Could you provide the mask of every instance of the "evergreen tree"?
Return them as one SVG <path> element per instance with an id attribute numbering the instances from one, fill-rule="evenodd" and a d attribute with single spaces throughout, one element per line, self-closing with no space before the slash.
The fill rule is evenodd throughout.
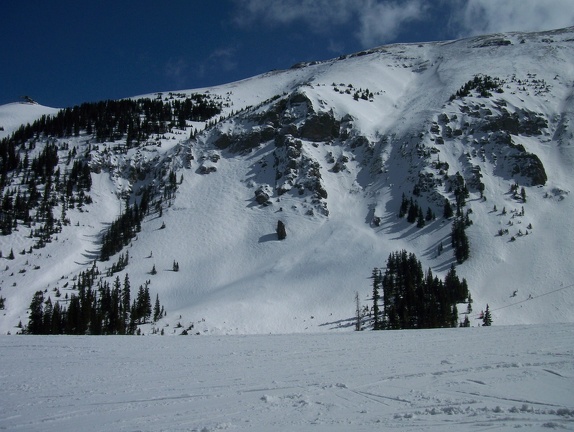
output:
<path id="1" fill-rule="evenodd" d="M 432 221 L 435 217 L 435 216 L 430 207 L 428 207 L 427 210 L 426 214 L 425 219 L 427 222 Z"/>
<path id="2" fill-rule="evenodd" d="M 489 309 L 489 305 L 487 303 L 486 309 L 483 315 L 483 326 L 491 326 L 492 324 L 492 318 L 491 313 Z"/>
<path id="3" fill-rule="evenodd" d="M 277 224 L 276 232 L 279 240 L 284 240 L 286 237 L 286 228 L 284 223 L 280 220 L 279 220 Z"/>
<path id="4" fill-rule="evenodd" d="M 379 321 L 379 297 L 380 299 L 379 291 L 381 286 L 382 278 L 381 272 L 378 268 L 374 268 L 372 273 L 373 285 L 373 291 L 372 295 L 373 301 L 373 330 L 380 330 L 381 324 Z"/>
<path id="5" fill-rule="evenodd" d="M 409 203 L 409 208 L 407 214 L 407 221 L 412 224 L 413 223 L 417 221 L 417 217 L 419 216 L 419 209 L 420 211 L 418 204 L 411 198 L 410 202 Z"/>
<path id="6" fill-rule="evenodd" d="M 452 205 L 451 205 L 449 200 L 447 199 L 445 199 L 445 201 L 443 209 L 443 217 L 446 219 L 448 219 L 452 217 L 454 213 L 453 212 Z"/>
<path id="7" fill-rule="evenodd" d="M 404 194 L 403 192 L 402 197 L 401 204 L 398 217 L 402 218 L 406 215 L 409 207 L 409 203 Z"/>
<path id="8" fill-rule="evenodd" d="M 419 207 L 418 211 L 417 222 L 417 227 L 420 228 L 424 227 L 425 225 L 425 219 L 423 215 L 422 209 Z"/>
<path id="9" fill-rule="evenodd" d="M 128 274 L 126 273 L 124 280 L 124 283 L 121 295 L 121 299 L 122 325 L 124 332 L 129 326 L 129 321 L 128 321 L 130 310 L 131 301 L 130 296 L 131 296 L 130 289 L 130 283 Z"/>
<path id="10" fill-rule="evenodd" d="M 469 291 L 467 301 L 467 312 L 465 313 L 469 314 L 473 311 L 472 306 L 473 300 L 471 295 Z"/>
<path id="11" fill-rule="evenodd" d="M 60 304 L 57 300 L 53 307 L 52 317 L 51 322 L 51 329 L 50 334 L 62 334 L 64 329 L 64 316 L 61 310 Z"/>
<path id="12" fill-rule="evenodd" d="M 453 248 L 455 257 L 459 265 L 469 258 L 470 254 L 470 243 L 465 231 L 466 226 L 463 218 L 456 217 L 453 222 L 451 232 L 451 241 Z"/>
<path id="13" fill-rule="evenodd" d="M 419 328 L 452 327 L 458 325 L 458 312 L 455 304 L 463 302 L 468 296 L 468 288 L 465 280 L 460 281 L 453 267 L 444 282 L 435 277 L 430 269 L 424 275 L 421 264 L 413 253 L 408 254 L 405 250 L 389 254 L 384 274 L 381 278 L 375 270 L 373 272 L 373 300 L 378 299 L 378 286 L 375 282 L 380 280 L 383 291 L 382 312 L 379 320 L 377 316 L 375 329 L 400 329 Z M 373 310 L 377 303 L 373 303 Z"/>
<path id="14" fill-rule="evenodd" d="M 355 327 L 355 331 L 360 331 L 361 329 L 361 322 L 362 318 L 361 314 L 358 291 L 357 290 L 355 294 L 356 310 Z"/>
<path id="15" fill-rule="evenodd" d="M 31 302 L 30 307 L 29 324 L 28 322 L 27 332 L 31 334 L 43 334 L 44 330 L 43 323 L 44 325 L 43 316 L 43 309 L 44 297 L 42 291 L 36 291 Z"/>
<path id="16" fill-rule="evenodd" d="M 52 325 L 52 320 L 53 308 L 51 300 L 51 298 L 48 298 L 44 303 L 43 319 L 42 326 L 42 333 L 45 334 L 49 334 L 51 333 Z"/>
<path id="17" fill-rule="evenodd" d="M 159 297 L 156 293 L 156 298 L 153 313 L 153 321 L 156 322 L 161 318 L 161 309 L 159 299 Z"/>
<path id="18" fill-rule="evenodd" d="M 151 298 L 150 295 L 149 288 L 148 284 L 145 284 L 144 293 L 144 299 L 143 306 L 144 304 L 143 313 L 144 323 L 151 318 L 152 312 Z"/>

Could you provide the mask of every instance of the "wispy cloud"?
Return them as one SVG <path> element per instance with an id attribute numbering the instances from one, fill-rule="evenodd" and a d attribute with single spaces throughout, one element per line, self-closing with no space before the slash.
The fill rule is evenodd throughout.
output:
<path id="1" fill-rule="evenodd" d="M 454 37 L 509 31 L 537 31 L 566 27 L 574 25 L 574 8 L 573 0 L 381 0 L 284 0 L 280 1 L 258 0 L 234 0 L 237 6 L 234 21 L 236 25 L 247 28 L 261 24 L 269 26 L 303 24 L 311 31 L 330 35 L 340 31 L 342 26 L 352 26 L 351 36 L 363 46 L 368 47 L 392 41 L 409 26 L 439 17 L 450 22 L 450 34 Z"/>
<path id="2" fill-rule="evenodd" d="M 324 31 L 330 26 L 346 23 L 352 18 L 353 12 L 357 7 L 355 3 L 362 3 L 362 0 L 287 0 L 278 1 L 259 0 L 235 0 L 237 7 L 237 13 L 235 17 L 235 23 L 241 26 L 249 26 L 256 22 L 262 22 L 269 25 L 284 24 L 290 24 L 296 21 L 303 22 L 315 31 Z"/>
<path id="3" fill-rule="evenodd" d="M 287 25 L 295 23 L 304 23 L 310 30 L 321 33 L 328 33 L 336 30 L 339 25 L 357 24 L 353 36 L 364 46 L 368 46 L 389 41 L 395 37 L 400 29 L 405 23 L 421 19 L 426 8 L 426 0 L 393 1 L 363 0 L 284 0 L 280 2 L 270 2 L 266 0 L 235 0 L 238 7 L 234 23 L 247 28 L 255 23 L 261 23 L 269 25 Z"/>
<path id="4" fill-rule="evenodd" d="M 184 58 L 179 57 L 177 58 L 170 58 L 164 66 L 164 74 L 168 80 L 178 87 L 184 85 L 186 82 L 189 69 L 188 64 Z"/>
<path id="5" fill-rule="evenodd" d="M 539 31 L 574 26 L 574 2 L 570 0 L 465 0 L 450 2 L 456 4 L 452 17 L 461 36 L 473 35 L 509 31 Z"/>
<path id="6" fill-rule="evenodd" d="M 425 2 L 418 0 L 411 0 L 398 3 L 390 2 L 379 2 L 372 0 L 364 1 L 364 7 L 358 12 L 360 25 L 359 27 L 358 36 L 363 46 L 369 46 L 388 41 L 394 39 L 404 25 L 424 18 L 425 12 L 428 8 Z"/>
<path id="7" fill-rule="evenodd" d="M 236 48 L 232 47 L 218 49 L 211 53 L 208 59 L 209 62 L 226 71 L 231 71 L 237 67 L 237 61 L 235 57 L 236 53 Z"/>
<path id="8" fill-rule="evenodd" d="M 238 64 L 236 56 L 237 54 L 237 47 L 226 47 L 217 49 L 210 53 L 208 57 L 197 63 L 196 62 L 194 72 L 197 77 L 204 78 L 208 75 L 218 71 L 223 71 L 227 72 L 235 70 L 237 68 Z"/>

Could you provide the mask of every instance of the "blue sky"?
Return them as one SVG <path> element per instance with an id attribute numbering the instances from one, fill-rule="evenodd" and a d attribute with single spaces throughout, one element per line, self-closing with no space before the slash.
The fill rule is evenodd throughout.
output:
<path id="1" fill-rule="evenodd" d="M 26 94 L 46 106 L 64 107 L 91 101 L 128 97 L 147 93 L 204 87 L 238 80 L 275 69 L 285 69 L 300 61 L 322 60 L 388 43 L 443 40 L 501 31 L 538 31 L 574 25 L 574 0 L 247 0 L 174 0 L 162 2 L 155 0 L 20 0 L 4 2 L 0 16 L 0 104 L 15 102 Z"/>

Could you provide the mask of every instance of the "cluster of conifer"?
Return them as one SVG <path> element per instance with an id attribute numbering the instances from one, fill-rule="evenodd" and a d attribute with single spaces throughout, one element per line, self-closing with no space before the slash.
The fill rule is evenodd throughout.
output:
<path id="1" fill-rule="evenodd" d="M 34 295 L 30 305 L 29 323 L 24 331 L 29 334 L 70 334 L 77 335 L 136 334 L 138 325 L 148 322 L 152 317 L 155 322 L 165 315 L 165 310 L 161 307 L 157 294 L 154 308 L 152 309 L 148 283 L 140 286 L 136 298 L 131 302 L 129 276 L 125 275 L 123 286 L 118 275 L 111 286 L 108 281 L 101 278 L 95 283 L 96 278 L 100 274 L 94 262 L 93 267 L 85 272 L 81 272 L 71 290 L 78 293 L 64 299 L 56 299 L 54 304 L 49 296 L 46 300 L 43 291 L 37 291 Z"/>
<path id="2" fill-rule="evenodd" d="M 426 213 L 423 213 L 422 207 L 418 205 L 418 202 L 411 197 L 408 201 L 403 193 L 402 198 L 401 205 L 398 216 L 402 219 L 406 214 L 407 220 L 411 224 L 416 222 L 418 228 L 424 227 L 426 223 L 436 219 L 436 215 L 435 214 L 430 207 L 427 207 Z"/>
<path id="3" fill-rule="evenodd" d="M 498 93 L 503 93 L 502 85 L 503 83 L 500 79 L 491 77 L 487 75 L 477 75 L 472 79 L 465 83 L 455 94 L 450 96 L 450 102 L 457 98 L 461 98 L 469 96 L 472 90 L 477 90 L 477 91 L 481 97 L 488 97 L 492 96 L 491 91 L 495 91 Z"/>
<path id="4" fill-rule="evenodd" d="M 451 242 L 454 252 L 455 257 L 458 263 L 461 264 L 469 258 L 470 254 L 470 243 L 465 231 L 466 228 L 471 222 L 467 214 L 466 218 L 460 217 L 455 218 L 452 224 L 451 235 Z"/>
<path id="5" fill-rule="evenodd" d="M 127 206 L 126 210 L 112 223 L 106 232 L 102 235 L 102 245 L 100 253 L 100 259 L 104 261 L 108 260 L 114 254 L 122 250 L 123 247 L 128 245 L 130 240 L 135 237 L 137 233 L 141 230 L 141 223 L 144 217 L 149 211 L 149 202 L 151 193 L 148 187 L 142 194 L 139 205 L 136 201 L 132 206 Z"/>
<path id="6" fill-rule="evenodd" d="M 1 161 L 0 193 L 2 198 L 0 202 L 0 231 L 2 235 L 10 235 L 20 224 L 30 228 L 30 237 L 37 239 L 34 249 L 42 247 L 51 240 L 51 235 L 60 232 L 63 225 L 70 224 L 66 214 L 68 209 L 76 207 L 81 208 L 83 204 L 91 202 L 91 197 L 85 193 L 90 191 L 92 182 L 88 163 L 80 159 L 74 160 L 71 170 L 62 175 L 58 166 L 59 161 L 58 152 L 68 150 L 68 165 L 75 155 L 75 149 L 69 150 L 66 143 L 60 146 L 48 141 L 40 153 L 30 160 L 29 152 L 35 149 L 35 144 L 32 140 L 30 143 L 22 145 L 23 158 L 17 157 L 18 164 L 11 169 L 5 159 Z M 60 217 L 54 216 L 53 208 L 61 205 Z"/>
<path id="7" fill-rule="evenodd" d="M 0 143 L 0 158 L 13 168 L 17 165 L 17 146 L 23 144 L 32 138 L 47 137 L 65 137 L 78 136 L 83 132 L 94 137 L 98 142 L 113 141 L 125 138 L 128 147 L 135 142 L 142 142 L 152 134 L 166 133 L 174 127 L 186 128 L 186 121 L 205 121 L 221 112 L 221 102 L 215 102 L 205 95 L 195 94 L 183 100 L 168 100 L 143 98 L 139 99 L 110 100 L 93 103 L 84 103 L 78 106 L 63 109 L 53 116 L 45 115 L 31 124 L 21 126 L 11 137 L 3 139 Z"/>
<path id="8" fill-rule="evenodd" d="M 424 273 L 420 262 L 413 253 L 403 251 L 390 253 L 385 271 L 375 268 L 372 273 L 373 285 L 373 302 L 374 330 L 389 329 L 413 329 L 447 327 L 456 327 L 458 323 L 458 316 L 457 303 L 465 302 L 470 297 L 466 279 L 459 280 L 453 265 L 443 281 L 433 275 L 430 269 Z"/>
<path id="9" fill-rule="evenodd" d="M 121 271 L 126 268 L 129 263 L 129 251 L 126 251 L 125 256 L 123 253 L 119 255 L 118 260 L 117 262 L 112 264 L 112 265 L 107 271 L 107 276 L 109 277 L 116 273 Z"/>

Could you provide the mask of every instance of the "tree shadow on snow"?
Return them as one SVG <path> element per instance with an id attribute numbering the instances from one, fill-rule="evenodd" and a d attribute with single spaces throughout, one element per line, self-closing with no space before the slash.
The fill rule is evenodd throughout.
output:
<path id="1" fill-rule="evenodd" d="M 324 327 L 329 326 L 330 331 L 331 330 L 336 329 L 347 328 L 352 327 L 356 325 L 356 318 L 354 317 L 352 318 L 342 319 L 330 322 L 326 322 L 318 325 L 320 326 L 318 327 Z"/>
<path id="2" fill-rule="evenodd" d="M 276 233 L 271 233 L 273 234 L 266 234 L 260 237 L 258 241 L 258 243 L 263 243 L 273 241 L 279 241 Z"/>

